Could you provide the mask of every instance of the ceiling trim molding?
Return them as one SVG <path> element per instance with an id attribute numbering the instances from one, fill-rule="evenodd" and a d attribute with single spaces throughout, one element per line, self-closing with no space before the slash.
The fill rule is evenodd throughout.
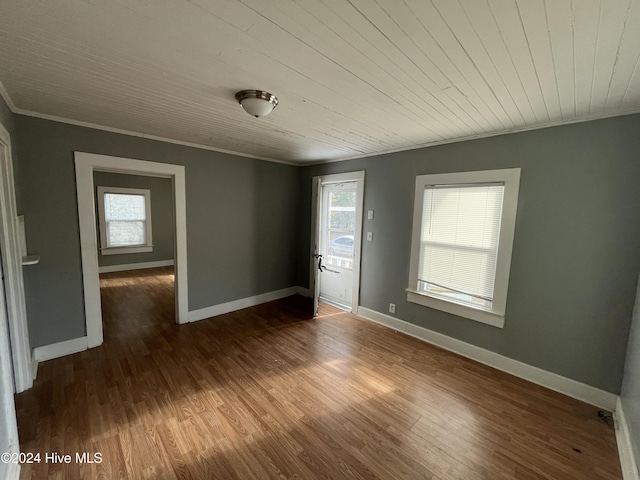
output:
<path id="1" fill-rule="evenodd" d="M 52 115 L 22 109 L 16 106 L 9 95 L 1 81 L 0 82 L 0 94 L 7 104 L 12 113 L 83 127 L 90 128 L 120 134 L 142 138 L 212 151 L 225 154 L 260 160 L 292 166 L 301 166 L 302 162 L 297 162 L 281 160 L 238 152 L 195 143 L 182 141 L 170 138 L 105 126 L 88 122 L 80 121 Z"/>
<path id="2" fill-rule="evenodd" d="M 195 143 L 182 141 L 174 139 L 96 124 L 17 108 L 0 80 L 0 96 L 4 99 L 12 113 L 83 127 L 174 144 L 248 158 L 299 167 L 311 166 L 379 156 L 437 146 L 499 136 L 549 128 L 629 115 L 640 114 L 640 108 L 621 112 L 615 112 L 589 116 L 577 119 L 571 119 L 548 123 L 543 125 L 536 125 L 496 132 L 491 132 L 443 140 L 371 153 L 362 154 L 334 159 L 311 161 L 287 161 L 233 151 Z"/>
<path id="3" fill-rule="evenodd" d="M 299 162 L 294 165 L 301 166 L 309 166 L 325 164 L 372 157 L 431 147 L 480 139 L 504 135 L 520 133 L 536 130 L 592 121 L 629 115 L 640 114 L 640 108 L 622 112 L 610 113 L 585 117 L 578 119 L 571 119 L 539 125 L 529 126 L 520 128 L 467 136 L 426 143 L 407 147 L 403 147 L 372 153 L 363 154 L 335 159 L 306 162 Z"/>
<path id="4" fill-rule="evenodd" d="M 13 101 L 6 90 L 1 80 L 0 83 L 0 95 L 4 100 L 11 111 L 11 112 L 16 113 L 17 108 L 13 102 Z"/>
<path id="5" fill-rule="evenodd" d="M 300 166 L 302 163 L 281 160 L 238 152 L 214 147 L 155 135 L 132 131 L 81 121 L 26 110 L 19 108 L 14 108 L 13 113 L 72 125 L 89 128 L 152 140 L 212 151 L 225 154 L 265 161 L 293 166 Z"/>

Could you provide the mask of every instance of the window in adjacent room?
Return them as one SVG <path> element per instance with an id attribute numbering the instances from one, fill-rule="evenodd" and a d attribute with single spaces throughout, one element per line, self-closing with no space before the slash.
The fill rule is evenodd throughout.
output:
<path id="1" fill-rule="evenodd" d="M 416 185 L 408 301 L 437 309 L 499 327 L 503 327 L 506 303 L 519 185 L 520 169 L 497 170 L 417 176 Z"/>
<path id="2" fill-rule="evenodd" d="M 146 189 L 138 189 L 100 186 L 97 188 L 101 254 L 106 255 L 116 254 L 149 252 L 153 251 L 151 221 L 150 191 Z"/>

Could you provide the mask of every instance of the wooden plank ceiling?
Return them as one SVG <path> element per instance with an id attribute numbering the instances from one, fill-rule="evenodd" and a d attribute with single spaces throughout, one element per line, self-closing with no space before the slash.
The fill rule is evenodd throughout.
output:
<path id="1" fill-rule="evenodd" d="M 40 0 L 3 0 L 0 5 L 0 78 L 16 112 L 57 117 L 191 143 L 269 159 L 299 163 L 348 158 L 542 126 L 640 111 L 640 0 L 190 0 Z M 233 96 L 240 89 L 263 89 L 276 94 L 281 102 L 272 115 L 258 120 L 242 111 Z"/>

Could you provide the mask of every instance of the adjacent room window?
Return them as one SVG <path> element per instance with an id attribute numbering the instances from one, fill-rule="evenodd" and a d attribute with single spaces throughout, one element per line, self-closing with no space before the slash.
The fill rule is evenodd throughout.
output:
<path id="1" fill-rule="evenodd" d="M 410 275 L 408 293 L 409 301 L 499 327 L 504 326 L 504 319 L 519 186 L 520 169 L 498 170 L 417 176 L 416 185 Z"/>
<path id="2" fill-rule="evenodd" d="M 149 252 L 153 251 L 151 220 L 150 191 L 146 189 L 139 189 L 98 186 L 97 191 L 100 228 L 100 236 L 101 254 L 106 255 L 116 254 Z"/>

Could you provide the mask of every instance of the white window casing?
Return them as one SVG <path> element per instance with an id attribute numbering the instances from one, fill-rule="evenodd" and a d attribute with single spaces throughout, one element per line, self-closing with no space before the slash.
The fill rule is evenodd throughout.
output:
<path id="1" fill-rule="evenodd" d="M 97 190 L 100 237 L 100 254 L 105 255 L 138 253 L 153 252 L 150 197 L 150 190 L 117 187 L 99 186 Z"/>
<path id="2" fill-rule="evenodd" d="M 520 168 L 417 176 L 416 181 L 409 286 L 406 293 L 408 301 L 502 328 L 504 323 L 519 188 Z"/>

